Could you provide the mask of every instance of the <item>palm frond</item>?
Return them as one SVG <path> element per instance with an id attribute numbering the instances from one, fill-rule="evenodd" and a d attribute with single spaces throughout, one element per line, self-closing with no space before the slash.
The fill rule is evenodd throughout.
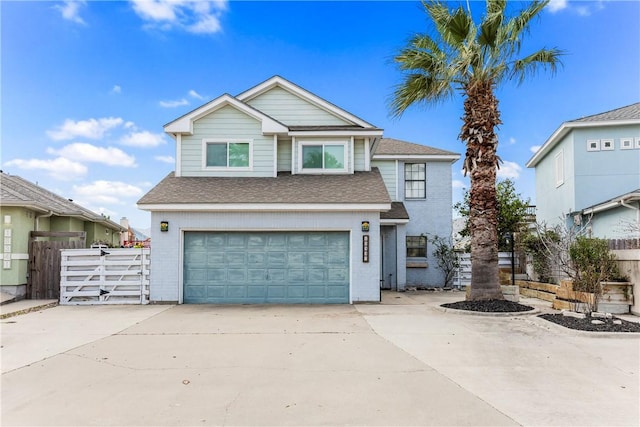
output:
<path id="1" fill-rule="evenodd" d="M 514 61 L 511 67 L 511 74 L 510 78 L 516 78 L 519 84 L 523 83 L 526 77 L 534 75 L 540 69 L 547 69 L 554 75 L 557 71 L 558 67 L 563 66 L 560 58 L 565 52 L 555 48 L 551 49 L 541 49 L 523 58 Z"/>

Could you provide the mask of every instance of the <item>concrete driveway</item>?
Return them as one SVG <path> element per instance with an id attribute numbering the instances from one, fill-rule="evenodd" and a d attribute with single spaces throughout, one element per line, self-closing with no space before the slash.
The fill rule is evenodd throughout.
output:
<path id="1" fill-rule="evenodd" d="M 640 421 L 639 387 L 640 341 L 638 337 L 605 337 L 572 333 L 530 316 L 496 318 L 444 312 L 437 307 L 443 302 L 459 300 L 463 294 L 441 293 L 386 294 L 384 304 L 345 306 L 144 306 L 57 307 L 2 320 L 2 425 L 479 425 L 638 425 Z"/>

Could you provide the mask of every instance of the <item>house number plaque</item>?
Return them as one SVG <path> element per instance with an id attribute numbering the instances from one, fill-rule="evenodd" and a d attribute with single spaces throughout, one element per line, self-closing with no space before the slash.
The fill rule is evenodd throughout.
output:
<path id="1" fill-rule="evenodd" d="M 363 262 L 368 264 L 369 260 L 369 235 L 363 235 Z"/>

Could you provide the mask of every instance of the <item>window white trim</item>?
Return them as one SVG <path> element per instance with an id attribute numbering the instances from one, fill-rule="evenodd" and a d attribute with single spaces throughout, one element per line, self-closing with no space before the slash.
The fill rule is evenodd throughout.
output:
<path id="1" fill-rule="evenodd" d="M 625 150 L 634 148 L 634 139 L 633 137 L 629 137 L 627 138 L 620 138 L 620 149 Z"/>
<path id="2" fill-rule="evenodd" d="M 297 140 L 297 154 L 298 164 L 297 173 L 302 174 L 343 174 L 349 171 L 349 140 Z M 303 146 L 322 146 L 324 151 L 324 146 L 341 146 L 344 148 L 343 153 L 343 168 L 339 169 L 311 168 L 304 169 L 303 164 Z"/>
<path id="3" fill-rule="evenodd" d="M 594 151 L 600 151 L 601 147 L 600 142 L 600 140 L 587 140 L 587 151 L 593 152 Z"/>
<path id="4" fill-rule="evenodd" d="M 564 182 L 564 167 L 563 150 L 561 150 L 554 156 L 555 164 L 555 171 L 556 187 L 561 186 Z"/>
<path id="5" fill-rule="evenodd" d="M 601 139 L 600 142 L 600 146 L 602 151 L 610 151 L 614 150 L 614 140 L 612 139 Z"/>
<path id="6" fill-rule="evenodd" d="M 295 153 L 296 153 L 295 149 L 296 145 L 296 138 L 292 136 L 291 149 L 291 174 L 294 175 L 296 174 L 296 160 L 295 162 L 296 157 Z"/>
<path id="7" fill-rule="evenodd" d="M 201 154 L 202 160 L 202 170 L 213 171 L 253 171 L 253 139 L 234 139 L 230 138 L 228 139 L 202 139 L 202 150 Z M 245 143 L 249 145 L 249 165 L 245 167 L 232 167 L 228 166 L 229 159 L 228 158 L 229 154 L 227 148 L 227 166 L 222 167 L 218 166 L 207 166 L 207 144 L 223 144 L 227 144 L 236 143 Z"/>
<path id="8" fill-rule="evenodd" d="M 633 148 L 637 149 L 640 149 L 640 137 L 636 137 L 635 140 L 635 147 Z"/>

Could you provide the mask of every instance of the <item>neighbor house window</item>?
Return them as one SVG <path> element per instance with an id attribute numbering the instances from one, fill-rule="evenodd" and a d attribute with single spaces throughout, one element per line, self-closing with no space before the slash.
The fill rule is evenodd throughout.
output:
<path id="1" fill-rule="evenodd" d="M 204 166 L 208 168 L 249 168 L 251 164 L 251 143 L 248 141 L 205 141 L 204 158 L 205 162 Z"/>
<path id="2" fill-rule="evenodd" d="M 346 143 L 303 143 L 301 146 L 301 156 L 302 170 L 305 171 L 323 170 L 328 171 L 346 171 Z"/>
<path id="3" fill-rule="evenodd" d="M 405 199 L 422 199 L 426 198 L 426 175 L 425 170 L 427 166 L 423 163 L 405 163 Z"/>
<path id="4" fill-rule="evenodd" d="M 427 241 L 425 236 L 406 236 L 406 245 L 407 257 L 426 257 L 426 253 Z"/>

